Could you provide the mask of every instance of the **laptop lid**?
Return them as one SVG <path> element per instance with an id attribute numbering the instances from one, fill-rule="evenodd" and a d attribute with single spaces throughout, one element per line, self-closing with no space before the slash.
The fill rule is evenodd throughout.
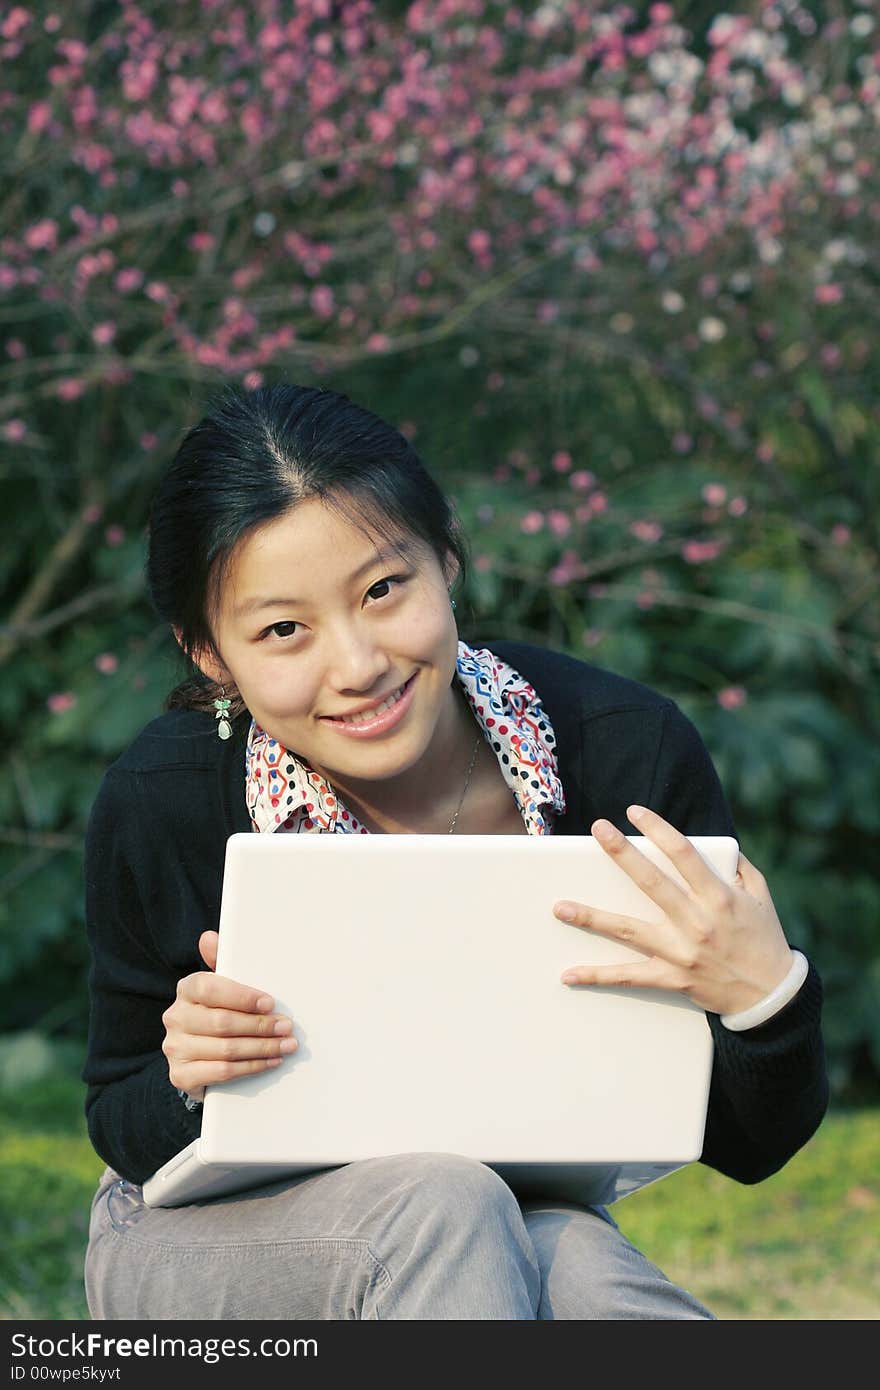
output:
<path id="1" fill-rule="evenodd" d="M 206 1183 L 209 1169 L 261 1173 L 302 1172 L 391 1153 L 433 1151 L 462 1153 L 488 1163 L 523 1191 L 550 1194 L 577 1171 L 617 1173 L 618 1194 L 698 1157 L 701 1152 L 712 1058 L 711 1034 L 703 1011 L 682 998 L 656 990 L 565 987 L 559 977 L 567 965 L 641 958 L 632 948 L 556 920 L 551 909 L 561 897 L 658 923 L 664 915 L 592 837 L 233 835 L 227 840 L 217 972 L 274 994 L 277 1010 L 290 1013 L 300 1047 L 276 1069 L 207 1088 L 201 1133 L 187 1164 Z M 730 837 L 691 837 L 702 857 L 726 883 L 735 879 L 739 844 Z M 670 860 L 646 837 L 630 836 L 631 843 L 682 887 L 687 886 Z"/>

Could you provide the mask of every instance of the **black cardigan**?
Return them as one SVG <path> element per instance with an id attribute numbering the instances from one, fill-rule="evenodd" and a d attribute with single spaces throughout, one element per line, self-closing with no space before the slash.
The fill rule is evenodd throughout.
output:
<path id="1" fill-rule="evenodd" d="M 105 773 L 89 816 L 85 845 L 85 917 L 91 953 L 89 1042 L 83 1075 L 89 1136 L 97 1153 L 122 1176 L 140 1183 L 200 1133 L 201 1111 L 187 1112 L 169 1078 L 161 1015 L 175 997 L 178 979 L 202 967 L 197 938 L 218 925 L 226 840 L 231 833 L 251 831 L 244 786 L 244 750 L 251 717 L 246 711 L 234 722 L 232 738 L 221 741 L 212 714 L 176 708 L 152 720 Z M 533 684 L 553 725 L 567 809 L 553 833 L 588 834 L 593 820 L 603 815 L 629 836 L 636 832 L 624 813 L 631 803 L 646 804 L 684 833 L 738 836 L 716 773 L 698 731 L 673 702 L 642 684 L 573 658 L 524 643 L 491 640 L 485 644 Z M 828 1094 L 820 1020 L 823 987 L 813 966 L 796 998 L 767 1023 L 742 1033 L 726 1030 L 716 1015 L 708 1015 L 715 1048 L 702 1162 L 743 1183 L 757 1182 L 778 1170 L 813 1134 L 826 1111 Z"/>

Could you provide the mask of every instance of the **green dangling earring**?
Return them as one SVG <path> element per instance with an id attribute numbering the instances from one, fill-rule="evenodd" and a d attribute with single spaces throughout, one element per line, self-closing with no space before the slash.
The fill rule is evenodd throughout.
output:
<path id="1" fill-rule="evenodd" d="M 227 712 L 231 705 L 231 700 L 225 697 L 225 689 L 221 684 L 221 698 L 213 700 L 213 704 L 216 711 L 215 719 L 219 721 L 217 731 L 220 739 L 225 740 L 230 739 L 232 731 Z"/>

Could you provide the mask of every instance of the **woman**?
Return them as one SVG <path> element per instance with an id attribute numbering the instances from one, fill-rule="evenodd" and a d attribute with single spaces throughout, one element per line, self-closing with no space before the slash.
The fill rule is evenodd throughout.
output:
<path id="1" fill-rule="evenodd" d="M 575 921 L 637 945 L 646 959 L 626 968 L 573 968 L 566 984 L 648 984 L 683 993 L 707 1011 L 715 1046 L 703 1162 L 741 1182 L 757 1182 L 780 1168 L 817 1128 L 827 1104 L 818 976 L 785 938 L 763 877 L 742 854 L 733 887 L 700 868 L 685 836 L 736 833 L 714 769 L 696 730 L 669 699 L 639 683 L 533 645 L 500 641 L 473 647 L 459 640 L 448 590 L 465 570 L 465 550 L 448 503 L 400 433 L 335 391 L 280 385 L 225 400 L 186 435 L 153 500 L 147 575 L 153 604 L 198 670 L 106 773 L 91 812 L 86 841 L 86 914 L 92 957 L 86 1112 L 93 1145 L 108 1165 L 94 1199 L 85 1273 L 89 1309 L 96 1318 L 485 1319 L 712 1318 L 711 1312 L 672 1283 L 623 1237 L 606 1210 L 518 1198 L 492 1170 L 472 1159 L 426 1153 L 380 1157 L 178 1209 L 147 1209 L 138 1185 L 199 1133 L 204 1087 L 281 1065 L 296 1046 L 292 1021 L 275 1010 L 270 981 L 236 982 L 214 974 L 225 843 L 230 833 L 595 834 L 667 914 L 661 928 L 573 908 Z M 624 839 L 638 826 L 672 856 L 692 888 L 685 894 Z"/>

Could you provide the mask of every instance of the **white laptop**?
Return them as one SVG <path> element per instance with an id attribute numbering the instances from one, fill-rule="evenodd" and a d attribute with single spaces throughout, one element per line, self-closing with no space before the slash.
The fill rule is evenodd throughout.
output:
<path id="1" fill-rule="evenodd" d="M 702 1149 L 713 1045 L 704 1011 L 678 996 L 660 990 L 565 986 L 559 979 L 566 966 L 643 958 L 632 948 L 554 918 L 553 904 L 563 898 L 658 923 L 664 914 L 592 837 L 234 834 L 227 841 L 216 972 L 267 991 L 292 1019 L 300 1047 L 275 1069 L 206 1088 L 200 1136 L 144 1183 L 144 1200 L 150 1206 L 175 1206 L 376 1156 L 427 1151 L 468 1155 L 494 1168 L 522 1199 L 532 1196 L 589 1203 L 610 1203 L 699 1157 Z M 703 858 L 727 884 L 735 879 L 739 846 L 733 837 L 689 837 Z M 685 880 L 646 836 L 627 838 L 683 888 Z"/>

